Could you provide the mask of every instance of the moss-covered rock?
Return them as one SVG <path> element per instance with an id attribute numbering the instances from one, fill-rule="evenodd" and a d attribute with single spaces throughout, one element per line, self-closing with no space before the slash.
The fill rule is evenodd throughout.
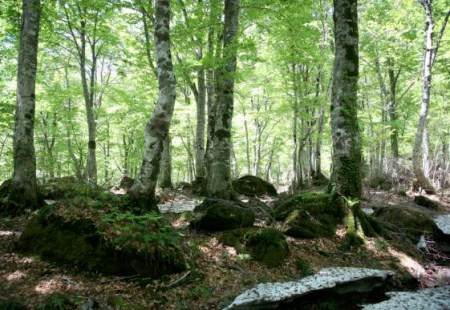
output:
<path id="1" fill-rule="evenodd" d="M 274 209 L 262 201 L 258 199 L 253 197 L 249 197 L 249 199 L 247 203 L 246 204 L 247 207 L 254 212 L 257 219 L 266 221 L 271 222 L 274 218 Z"/>
<path id="2" fill-rule="evenodd" d="M 285 220 L 291 213 L 293 211 L 297 209 L 304 209 L 311 213 L 323 213 L 332 214 L 338 217 L 342 217 L 338 204 L 332 200 L 332 196 L 327 193 L 306 193 L 291 197 L 287 197 L 279 202 L 275 207 L 275 218 L 278 220 Z"/>
<path id="3" fill-rule="evenodd" d="M 57 263 L 76 267 L 83 270 L 108 274 L 127 275 L 137 275 L 157 277 L 167 274 L 181 271 L 185 269 L 185 260 L 180 238 L 163 218 L 155 214 L 151 214 L 140 216 L 121 212 L 116 209 L 97 210 L 92 208 L 68 207 L 57 206 L 44 208 L 28 223 L 20 237 L 17 244 L 18 249 L 26 253 L 34 254 Z"/>
<path id="4" fill-rule="evenodd" d="M 431 217 L 425 212 L 421 212 L 411 208 L 395 206 L 378 207 L 373 215 L 377 219 L 389 230 L 394 230 L 403 234 L 412 242 L 416 245 L 421 235 L 426 234 L 440 235 L 440 232 L 436 224 Z"/>
<path id="5" fill-rule="evenodd" d="M 209 231 L 220 231 L 229 230 L 242 227 L 252 227 L 255 220 L 255 214 L 244 205 L 232 201 L 217 199 L 211 199 L 207 198 L 203 202 L 194 209 L 195 217 L 190 223 L 190 225 L 193 229 Z"/>
<path id="6" fill-rule="evenodd" d="M 291 213 L 283 223 L 280 229 L 286 235 L 296 238 L 306 238 L 308 239 L 326 237 L 332 237 L 335 235 L 337 220 L 334 215 L 325 213 L 310 213 L 304 209 L 295 209 Z"/>
<path id="7" fill-rule="evenodd" d="M 274 186 L 268 182 L 256 176 L 246 175 L 232 182 L 232 187 L 235 192 L 239 194 L 251 197 L 260 196 L 270 196 L 277 197 L 277 192 Z"/>
<path id="8" fill-rule="evenodd" d="M 251 255 L 255 260 L 263 263 L 269 267 L 275 267 L 280 266 L 290 253 L 288 244 L 285 237 L 282 233 L 277 230 L 268 228 L 269 229 L 259 229 L 251 233 L 248 237 L 246 243 L 246 248 L 250 251 Z"/>
<path id="9" fill-rule="evenodd" d="M 436 202 L 424 196 L 420 196 L 422 195 L 418 196 L 415 196 L 414 201 L 417 204 L 424 207 L 435 211 L 439 210 L 439 203 Z"/>

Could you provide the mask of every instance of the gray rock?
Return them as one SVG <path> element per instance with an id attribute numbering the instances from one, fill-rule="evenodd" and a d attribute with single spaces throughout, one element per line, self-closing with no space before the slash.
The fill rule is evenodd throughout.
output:
<path id="1" fill-rule="evenodd" d="M 450 235 L 450 214 L 446 214 L 444 215 L 440 215 L 434 218 L 434 221 L 439 229 L 446 235 Z"/>
<path id="2" fill-rule="evenodd" d="M 390 292 L 386 294 L 391 298 L 378 304 L 367 305 L 362 309 L 369 310 L 401 309 L 416 310 L 422 309 L 431 310 L 441 310 L 450 309 L 450 286 L 441 287 L 424 289 L 414 292 Z"/>
<path id="3" fill-rule="evenodd" d="M 315 275 L 304 278 L 298 281 L 278 283 L 270 283 L 260 284 L 236 297 L 234 301 L 227 307 L 223 310 L 240 309 L 271 309 L 275 308 L 281 303 L 289 302 L 303 297 L 310 293 L 328 289 L 333 289 L 336 294 L 344 294 L 352 292 L 358 293 L 369 292 L 375 287 L 383 285 L 388 279 L 394 275 L 392 271 L 361 268 L 343 267 L 331 267 L 323 269 Z"/>

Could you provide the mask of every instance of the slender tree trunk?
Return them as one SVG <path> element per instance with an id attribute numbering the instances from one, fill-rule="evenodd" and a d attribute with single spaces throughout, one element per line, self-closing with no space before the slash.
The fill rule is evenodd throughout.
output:
<path id="1" fill-rule="evenodd" d="M 249 175 L 251 174 L 251 170 L 250 151 L 250 144 L 248 128 L 247 116 L 246 114 L 245 107 L 243 107 L 244 124 L 246 143 L 246 152 L 247 170 L 247 174 Z"/>
<path id="2" fill-rule="evenodd" d="M 389 84 L 390 88 L 389 93 L 390 97 L 389 108 L 389 118 L 391 125 L 390 124 L 391 133 L 390 137 L 391 141 L 391 152 L 393 159 L 394 167 L 396 170 L 399 156 L 398 139 L 398 132 L 396 123 L 397 119 L 396 102 L 396 90 L 398 75 L 395 75 L 394 68 L 394 61 L 392 58 L 388 58 L 388 66 Z"/>
<path id="3" fill-rule="evenodd" d="M 195 152 L 195 158 L 196 178 L 205 178 L 205 161 L 204 163 L 205 155 L 205 124 L 206 126 L 205 117 L 206 91 L 205 70 L 202 68 L 197 71 L 198 77 L 197 81 L 198 85 L 198 97 L 196 101 L 197 107 L 197 120 L 196 129 Z"/>
<path id="4" fill-rule="evenodd" d="M 333 169 L 331 181 L 335 191 L 338 195 L 354 199 L 360 199 L 362 192 L 362 178 L 361 174 L 362 160 L 361 145 L 357 114 L 357 89 L 359 68 L 358 49 L 358 31 L 357 8 L 357 0 L 334 0 L 334 15 L 335 55 L 334 73 L 332 91 L 331 118 L 331 123 L 333 146 Z"/>
<path id="5" fill-rule="evenodd" d="M 218 85 L 218 97 L 215 116 L 214 131 L 212 137 L 212 145 L 211 152 L 212 157 L 210 178 L 208 178 L 207 187 L 207 196 L 230 199 L 232 194 L 231 190 L 230 167 L 231 135 L 231 123 L 233 114 L 234 100 L 234 75 L 236 70 L 237 56 L 237 45 L 235 44 L 238 28 L 238 24 L 240 0 L 225 0 L 224 15 L 224 47 L 223 51 L 224 55 L 224 66 L 219 70 Z"/>
<path id="6" fill-rule="evenodd" d="M 448 20 L 450 15 L 450 10 L 448 10 L 441 28 L 435 47 L 433 46 L 434 32 L 434 25 L 432 11 L 432 0 L 420 0 L 420 4 L 424 7 L 425 13 L 425 45 L 424 64 L 422 78 L 422 96 L 421 107 L 418 125 L 413 148 L 413 169 L 418 185 L 428 193 L 436 193 L 434 188 L 424 173 L 423 166 L 423 158 L 422 147 L 424 136 L 424 132 L 427 125 L 427 117 L 431 91 L 432 69 L 437 52 Z"/>
<path id="7" fill-rule="evenodd" d="M 40 0 L 23 0 L 22 5 L 23 12 L 20 39 L 17 82 L 17 95 L 13 143 L 14 161 L 14 168 L 11 188 L 9 193 L 8 200 L 17 205 L 20 210 L 11 210 L 17 212 L 24 208 L 36 208 L 39 203 L 36 179 L 36 162 L 34 142 L 35 101 L 36 99 L 35 91 L 37 63 L 39 31 L 41 8 Z"/>
<path id="8" fill-rule="evenodd" d="M 297 193 L 298 181 L 298 128 L 297 124 L 298 118 L 298 88 L 296 74 L 296 65 L 292 63 L 293 90 L 294 92 L 293 113 L 293 125 L 292 129 L 293 141 L 294 145 L 293 150 L 293 178 L 291 186 L 293 193 Z"/>
<path id="9" fill-rule="evenodd" d="M 170 0 L 156 0 L 155 5 L 155 30 L 154 34 L 155 48 L 155 55 L 158 71 L 158 86 L 159 90 L 157 103 L 154 110 L 149 119 L 145 129 L 145 143 L 144 156 L 139 177 L 137 178 L 129 192 L 130 199 L 136 203 L 142 212 L 152 211 L 150 210 L 158 211 L 155 198 L 155 190 L 160 166 L 160 162 L 163 149 L 163 143 L 168 133 L 171 119 L 173 113 L 175 102 L 175 78 L 170 50 Z"/>

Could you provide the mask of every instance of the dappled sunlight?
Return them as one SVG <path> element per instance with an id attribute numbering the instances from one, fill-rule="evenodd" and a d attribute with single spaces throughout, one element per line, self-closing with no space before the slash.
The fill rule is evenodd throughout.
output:
<path id="1" fill-rule="evenodd" d="M 18 232 L 12 231 L 6 231 L 0 230 L 0 237 L 7 237 L 16 236 L 14 235 L 18 234 Z"/>
<path id="2" fill-rule="evenodd" d="M 55 279 L 52 279 L 48 280 L 43 280 L 38 283 L 35 287 L 35 291 L 41 294 L 46 295 L 51 294 L 61 287 L 59 281 L 58 281 Z"/>
<path id="3" fill-rule="evenodd" d="M 63 291 L 71 290 L 76 289 L 74 290 L 80 289 L 80 285 L 66 276 L 56 276 L 50 279 L 46 279 L 41 281 L 35 286 L 34 290 L 38 293 L 44 295 L 52 294 L 56 291 L 65 290 Z"/>
<path id="4" fill-rule="evenodd" d="M 400 265 L 407 270 L 410 274 L 419 279 L 425 275 L 425 270 L 421 264 L 412 258 L 407 255 L 392 248 L 389 248 L 388 251 L 392 256 L 398 259 Z"/>
<path id="5" fill-rule="evenodd" d="M 27 277 L 27 274 L 19 270 L 16 271 L 11 273 L 6 274 L 3 278 L 7 281 L 17 281 L 19 280 Z"/>

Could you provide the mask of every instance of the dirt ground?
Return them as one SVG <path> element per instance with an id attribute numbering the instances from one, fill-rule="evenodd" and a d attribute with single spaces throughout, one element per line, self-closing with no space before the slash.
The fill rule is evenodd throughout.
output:
<path id="1" fill-rule="evenodd" d="M 339 250 L 345 233 L 344 227 L 338 227 L 335 237 L 327 239 L 301 240 L 287 237 L 291 252 L 289 257 L 281 267 L 269 268 L 248 258 L 231 247 L 224 246 L 218 242 L 217 234 L 198 233 L 187 228 L 186 223 L 178 221 L 173 222 L 186 242 L 190 244 L 192 263 L 188 271 L 157 280 L 132 277 L 123 278 L 79 271 L 73 268 L 57 266 L 34 257 L 25 256 L 15 251 L 14 244 L 27 222 L 31 218 L 32 214 L 12 219 L 0 218 L 0 304 L 13 298 L 21 301 L 27 309 L 36 309 L 52 294 L 56 292 L 76 297 L 79 303 L 86 305 L 90 303 L 101 309 L 220 309 L 234 299 L 237 295 L 261 282 L 297 280 L 302 277 L 318 271 L 323 267 L 338 266 L 377 268 L 395 270 L 398 275 L 398 286 L 407 289 L 417 284 L 420 287 L 431 287 L 450 284 L 450 259 L 434 249 L 433 239 L 426 239 L 430 249 L 429 253 L 422 253 L 410 245 L 400 244 L 403 240 L 386 240 L 378 238 L 367 238 L 365 246 L 348 251 Z M 367 192 L 366 205 L 380 205 L 393 204 L 414 207 L 412 197 L 380 192 Z M 440 201 L 444 208 L 444 212 L 450 213 L 450 195 L 431 197 Z M 398 250 L 405 248 L 410 250 L 405 252 Z M 67 309 L 67 305 L 57 309 Z"/>

